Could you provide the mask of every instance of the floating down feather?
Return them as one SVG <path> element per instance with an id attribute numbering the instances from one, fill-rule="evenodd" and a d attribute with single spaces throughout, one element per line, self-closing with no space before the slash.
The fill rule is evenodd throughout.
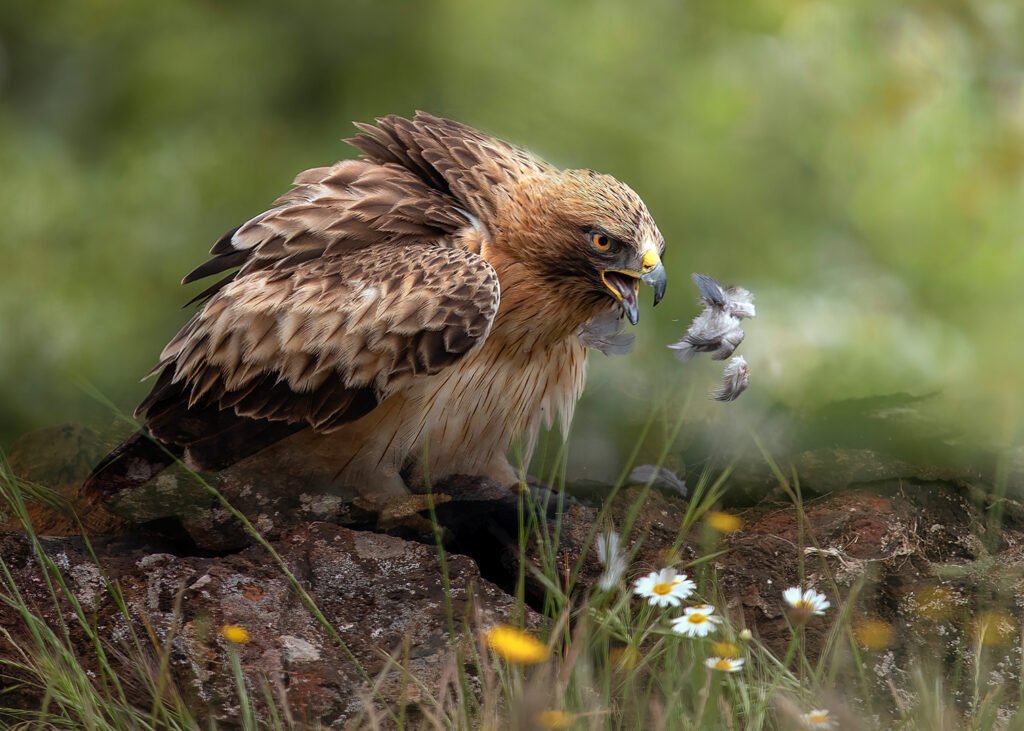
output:
<path id="1" fill-rule="evenodd" d="M 712 392 L 711 397 L 715 400 L 723 402 L 735 401 L 749 385 L 749 368 L 743 356 L 734 356 L 724 368 L 722 384 Z"/>
<path id="2" fill-rule="evenodd" d="M 619 356 L 628 354 L 632 351 L 635 340 L 635 334 L 623 330 L 623 319 L 621 313 L 617 310 L 610 310 L 594 318 L 580 327 L 578 331 L 578 336 L 581 342 L 585 347 L 598 350 L 607 356 Z"/>
<path id="3" fill-rule="evenodd" d="M 680 341 L 669 346 L 680 360 L 686 362 L 703 353 L 709 353 L 712 360 L 724 360 L 731 357 L 745 338 L 741 320 L 757 317 L 752 293 L 739 286 L 722 287 L 720 283 L 710 276 L 694 273 L 692 279 L 700 292 L 699 302 L 703 309 L 693 320 L 686 333 Z M 736 400 L 749 384 L 749 367 L 742 356 L 733 357 L 723 370 L 723 383 L 710 395 L 713 399 L 724 402 Z"/>

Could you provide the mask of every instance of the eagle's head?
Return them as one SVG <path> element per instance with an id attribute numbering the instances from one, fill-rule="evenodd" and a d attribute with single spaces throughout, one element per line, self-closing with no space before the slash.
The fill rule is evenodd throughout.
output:
<path id="1" fill-rule="evenodd" d="M 588 170 L 549 171 L 521 179 L 501 215 L 502 234 L 508 245 L 508 253 L 540 276 L 586 319 L 617 303 L 632 324 L 637 324 L 639 284 L 643 283 L 653 287 L 655 305 L 662 299 L 666 286 L 666 274 L 661 258 L 665 246 L 664 239 L 642 200 L 630 187 L 613 177 Z"/>

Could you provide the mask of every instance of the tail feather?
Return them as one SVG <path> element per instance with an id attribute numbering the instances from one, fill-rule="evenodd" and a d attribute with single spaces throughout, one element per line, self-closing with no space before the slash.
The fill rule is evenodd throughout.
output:
<path id="1" fill-rule="evenodd" d="M 188 466 L 201 471 L 218 472 L 288 436 L 307 427 L 305 422 L 250 418 L 238 415 L 233 408 L 221 408 L 219 403 L 201 403 L 189 406 L 189 395 L 185 384 L 173 382 L 174 366 L 165 367 L 151 393 L 138 409 L 136 415 L 144 419 L 144 429 L 137 432 L 116 448 L 95 467 L 83 486 L 83 495 L 91 505 L 106 505 L 117 495 L 141 487 L 162 471 L 187 456 Z M 271 390 L 277 384 L 269 380 Z"/>
<path id="2" fill-rule="evenodd" d="M 185 453 L 182 447 L 158 442 L 145 431 L 138 431 L 118 446 L 98 464 L 87 478 L 83 486 L 84 495 L 89 502 L 104 504 L 123 491 L 141 487 L 163 470 L 171 465 Z"/>

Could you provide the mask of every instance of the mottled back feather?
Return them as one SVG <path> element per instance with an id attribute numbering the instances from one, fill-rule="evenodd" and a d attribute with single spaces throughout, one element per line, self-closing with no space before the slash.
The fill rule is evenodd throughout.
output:
<path id="1" fill-rule="evenodd" d="M 155 388 L 136 411 L 149 435 L 184 455 L 200 468 L 219 469 L 304 427 L 327 431 L 364 416 L 408 379 L 440 372 L 466 355 L 487 336 L 499 304 L 499 284 L 494 269 L 465 243 L 481 237 L 481 221 L 492 217 L 498 187 L 541 165 L 526 153 L 456 123 L 419 113 L 413 121 L 388 116 L 375 126 L 359 125 L 362 134 L 351 140 L 367 157 L 304 171 L 271 208 L 223 235 L 211 249 L 211 258 L 184 277 L 184 284 L 228 272 L 194 299 L 202 306 L 164 350 L 153 373 L 161 373 Z M 133 451 L 126 446 L 95 470 L 90 485 L 131 482 L 125 471 Z M 137 450 L 149 441 L 135 437 Z"/>

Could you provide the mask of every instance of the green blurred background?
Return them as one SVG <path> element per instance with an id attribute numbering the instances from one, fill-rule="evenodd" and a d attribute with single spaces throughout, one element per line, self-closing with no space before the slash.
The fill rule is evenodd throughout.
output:
<path id="1" fill-rule="evenodd" d="M 177 285 L 221 233 L 266 208 L 300 170 L 354 154 L 339 140 L 352 132 L 348 122 L 421 109 L 462 120 L 527 147 L 557 164 L 606 171 L 626 180 L 644 197 L 668 241 L 669 297 L 656 311 L 642 311 L 637 354 L 621 359 L 592 357 L 591 380 L 573 431 L 574 471 L 599 478 L 619 468 L 651 404 L 686 404 L 693 419 L 762 427 L 771 413 L 804 414 L 837 399 L 898 392 L 938 394 L 941 417 L 970 437 L 1010 445 L 1020 441 L 1024 243 L 1024 5 L 1010 0 L 673 2 L 455 2 L 169 2 L 5 0 L 0 12 L 0 446 L 27 430 L 62 421 L 110 424 L 110 410 L 85 393 L 90 385 L 129 412 L 147 390 L 139 379 L 188 314 L 178 309 L 197 289 Z M 738 403 L 723 408 L 703 397 L 719 377 L 716 363 L 678 364 L 666 349 L 696 312 L 692 270 L 743 284 L 757 294 L 759 317 L 746 328 L 753 387 Z"/>

